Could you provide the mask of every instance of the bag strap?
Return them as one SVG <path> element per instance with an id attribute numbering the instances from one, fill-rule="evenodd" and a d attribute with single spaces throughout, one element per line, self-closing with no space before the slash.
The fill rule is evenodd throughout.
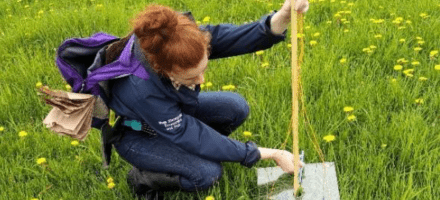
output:
<path id="1" fill-rule="evenodd" d="M 122 137 L 121 122 L 123 121 L 121 117 L 116 116 L 116 121 L 113 127 L 110 126 L 108 120 L 104 124 L 101 128 L 101 148 L 103 160 L 103 168 L 108 169 L 110 163 L 111 157 L 112 144 L 118 141 Z M 110 44 L 105 50 L 105 65 L 106 65 L 116 60 L 120 55 L 130 38 L 133 33 L 130 33 L 129 35 L 121 39 Z"/>

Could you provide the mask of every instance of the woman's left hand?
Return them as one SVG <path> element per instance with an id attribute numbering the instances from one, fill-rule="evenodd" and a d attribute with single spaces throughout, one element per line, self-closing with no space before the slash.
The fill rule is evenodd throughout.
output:
<path id="1" fill-rule="evenodd" d="M 294 8 L 297 12 L 298 14 L 307 12 L 307 11 L 309 8 L 309 4 L 308 0 L 295 0 L 295 3 Z M 290 14 L 291 12 L 291 0 L 286 0 L 283 5 L 281 9 L 283 11 Z"/>

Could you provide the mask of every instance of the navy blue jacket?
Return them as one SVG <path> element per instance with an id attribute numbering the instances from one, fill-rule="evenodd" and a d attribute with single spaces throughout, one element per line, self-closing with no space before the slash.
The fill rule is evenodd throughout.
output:
<path id="1" fill-rule="evenodd" d="M 118 115 L 148 123 L 157 133 L 188 152 L 209 160 L 220 162 L 239 162 L 250 169 L 261 157 L 256 144 L 250 141 L 243 143 L 222 135 L 193 116 L 198 100 L 198 95 L 200 91 L 200 85 L 197 85 L 195 91 L 183 86 L 178 91 L 174 88 L 169 79 L 160 76 L 151 69 L 140 48 L 139 42 L 136 37 L 131 51 L 146 69 L 150 79 L 146 81 L 133 75 L 113 80 L 112 97 L 109 106 Z M 270 19 L 277 11 L 263 17 L 259 21 L 238 26 L 231 24 L 227 24 L 199 26 L 201 30 L 208 30 L 212 35 L 211 45 L 212 49 L 209 59 L 225 58 L 249 53 L 270 48 L 275 44 L 285 40 L 286 31 L 281 35 L 274 35 L 270 29 Z"/>

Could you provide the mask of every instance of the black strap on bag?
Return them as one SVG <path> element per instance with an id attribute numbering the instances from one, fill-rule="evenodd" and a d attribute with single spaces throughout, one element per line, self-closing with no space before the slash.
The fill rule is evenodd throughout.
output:
<path id="1" fill-rule="evenodd" d="M 101 143 L 103 162 L 103 168 L 107 170 L 110 163 L 111 159 L 112 144 L 120 140 L 123 134 L 123 126 L 121 125 L 122 121 L 122 117 L 118 117 L 115 122 L 114 126 L 112 127 L 109 125 L 108 120 L 101 128 Z"/>

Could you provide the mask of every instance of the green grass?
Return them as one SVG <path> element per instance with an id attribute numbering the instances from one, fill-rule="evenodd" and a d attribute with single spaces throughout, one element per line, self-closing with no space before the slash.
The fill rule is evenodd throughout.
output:
<path id="1" fill-rule="evenodd" d="M 311 2 L 305 21 L 305 55 L 301 73 L 305 105 L 309 119 L 325 157 L 325 161 L 335 162 L 339 189 L 341 199 L 437 199 L 440 195 L 440 94 L 440 72 L 433 67 L 440 64 L 440 58 L 429 59 L 430 50 L 440 50 L 440 6 L 437 0 L 410 1 L 393 0 L 332 2 L 326 0 L 322 2 Z M 39 82 L 57 89 L 63 89 L 65 84 L 55 64 L 55 50 L 65 39 L 75 37 L 87 37 L 99 31 L 122 37 L 131 30 L 128 21 L 150 1 L 117 0 L 40 1 L 22 0 L 4 1 L 0 2 L 0 94 L 0 124 L 4 129 L 0 134 L 0 181 L 0 199 L 132 199 L 125 177 L 131 166 L 114 152 L 109 170 L 102 170 L 99 132 L 93 129 L 86 140 L 75 147 L 70 145 L 71 139 L 53 134 L 43 126 L 42 121 L 51 108 L 43 103 L 36 94 L 35 84 Z M 251 114 L 247 121 L 230 137 L 244 142 L 249 140 L 242 135 L 242 131 L 250 131 L 254 134 L 250 140 L 265 148 L 279 148 L 286 139 L 291 117 L 291 87 L 290 50 L 287 46 L 290 41 L 290 27 L 286 40 L 265 51 L 263 55 L 252 54 L 210 61 L 205 79 L 213 83 L 211 90 L 220 90 L 222 85 L 236 84 L 236 91 L 247 99 L 251 108 Z M 191 11 L 198 22 L 206 16 L 211 16 L 210 24 L 233 23 L 238 25 L 259 19 L 271 10 L 279 10 L 283 1 L 277 0 L 269 7 L 267 1 L 237 0 L 208 1 L 204 0 L 156 1 L 180 11 Z M 166 192 L 167 199 L 203 199 L 210 194 L 217 199 L 261 199 L 272 190 L 272 186 L 257 187 L 256 170 L 239 167 L 239 163 L 224 162 L 224 175 L 213 187 L 196 195 L 179 192 Z M 321 162 L 313 146 L 310 129 L 304 126 L 304 118 L 300 116 L 300 149 L 305 151 L 305 163 Z M 410 62 L 403 65 L 403 70 L 414 68 L 413 77 L 407 77 L 403 72 L 392 69 L 399 58 L 404 58 Z M 275 183 L 274 194 L 292 185 L 292 176 L 287 176 Z M 352 106 L 357 120 L 349 123 L 343 110 L 344 106 Z M 351 14 L 343 16 L 350 24 L 339 24 L 334 16 L 337 12 L 350 10 Z M 276 166 L 274 161 L 262 160 L 254 168 Z M 399 30 L 392 20 L 402 16 L 404 29 Z M 417 46 L 417 35 L 425 41 L 420 52 L 412 50 Z M 114 178 L 115 188 L 108 190 L 106 180 L 110 176 Z M 336 140 L 327 144 L 322 138 L 329 134 L 336 135 Z M 36 160 L 41 157 L 47 158 L 47 167 L 36 164 Z M 371 55 L 361 50 L 371 45 L 377 46 Z M 286 150 L 292 151 L 291 135 L 287 141 Z M 371 19 L 385 19 L 382 24 L 372 24 Z M 17 135 L 22 130 L 29 134 L 22 139 Z M 420 66 L 410 66 L 413 60 L 420 61 Z M 414 103 L 417 98 L 423 98 L 424 104 Z M 269 62 L 270 66 L 266 68 L 261 67 L 262 62 Z M 318 43 L 313 47 L 308 44 L 313 39 Z M 341 64 L 339 60 L 346 57 L 347 63 Z M 382 39 L 375 39 L 375 34 L 382 34 Z M 429 18 L 420 17 L 421 13 L 429 14 Z M 419 77 L 426 77 L 427 81 L 420 81 Z M 406 39 L 405 44 L 398 41 L 402 38 Z M 317 32 L 322 34 L 318 37 L 312 36 Z"/>

